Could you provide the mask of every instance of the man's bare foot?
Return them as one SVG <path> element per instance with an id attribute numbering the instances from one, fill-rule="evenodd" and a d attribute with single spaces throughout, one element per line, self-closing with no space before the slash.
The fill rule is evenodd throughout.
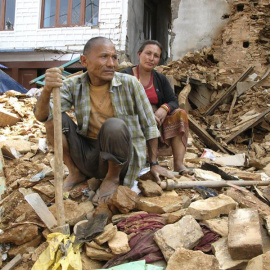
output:
<path id="1" fill-rule="evenodd" d="M 177 169 L 174 170 L 180 173 L 178 174 L 180 175 L 192 175 L 194 174 L 194 170 L 191 168 L 189 168 L 185 167 L 183 164 L 179 166 L 179 170 Z"/>
<path id="2" fill-rule="evenodd" d="M 64 181 L 63 186 L 63 191 L 66 192 L 70 191 L 74 186 L 86 180 L 87 179 L 86 176 L 79 172 L 75 173 L 70 173 Z"/>
<path id="3" fill-rule="evenodd" d="M 106 176 L 103 180 L 100 186 L 92 200 L 93 204 L 97 205 L 100 203 L 106 203 L 113 195 L 116 191 L 118 186 L 119 186 L 119 178 L 115 178 L 109 177 Z"/>

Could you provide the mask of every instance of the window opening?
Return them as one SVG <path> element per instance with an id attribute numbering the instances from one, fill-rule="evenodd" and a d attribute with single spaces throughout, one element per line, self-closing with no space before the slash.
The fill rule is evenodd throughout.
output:
<path id="1" fill-rule="evenodd" d="M 237 5 L 237 11 L 243 11 L 244 9 L 244 4 L 241 4 Z"/>
<path id="2" fill-rule="evenodd" d="M 43 0 L 43 7 L 42 14 L 41 27 L 50 27 L 73 26 L 84 26 L 84 25 L 88 26 L 97 25 L 98 23 L 99 0 Z"/>
<path id="3" fill-rule="evenodd" d="M 250 47 L 249 46 L 249 41 L 244 41 L 243 43 L 243 47 L 246 48 Z"/>
<path id="4" fill-rule="evenodd" d="M 0 30 L 14 30 L 15 14 L 15 0 L 0 0 Z"/>

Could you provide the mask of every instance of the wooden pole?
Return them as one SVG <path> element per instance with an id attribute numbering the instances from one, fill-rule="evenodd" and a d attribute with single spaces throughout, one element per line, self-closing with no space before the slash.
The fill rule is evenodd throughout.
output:
<path id="1" fill-rule="evenodd" d="M 54 132 L 54 160 L 55 194 L 55 199 L 57 210 L 57 222 L 58 226 L 65 226 L 65 215 L 63 199 L 63 153 L 62 130 L 62 121 L 60 92 L 60 88 L 53 88 L 53 110 Z"/>
<path id="2" fill-rule="evenodd" d="M 232 180 L 226 181 L 223 180 L 219 181 L 186 181 L 180 182 L 182 181 L 176 181 L 169 179 L 167 181 L 163 181 L 161 184 L 161 188 L 165 190 L 169 190 L 178 189 L 183 188 L 181 189 L 193 188 L 197 186 L 201 186 L 213 188 L 226 187 L 228 187 L 232 185 L 241 186 L 250 186 L 254 185 L 261 186 L 266 186 L 270 184 L 270 181 L 243 181 L 235 180 L 237 181 Z"/>

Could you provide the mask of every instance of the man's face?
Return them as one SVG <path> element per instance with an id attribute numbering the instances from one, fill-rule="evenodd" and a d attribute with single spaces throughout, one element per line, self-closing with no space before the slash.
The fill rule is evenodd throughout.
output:
<path id="1" fill-rule="evenodd" d="M 115 47 L 111 42 L 107 41 L 100 41 L 95 44 L 87 55 L 81 55 L 81 62 L 84 67 L 86 67 L 90 78 L 91 84 L 95 86 L 101 86 L 113 80 L 115 68 L 117 65 L 117 56 L 116 52 Z"/>

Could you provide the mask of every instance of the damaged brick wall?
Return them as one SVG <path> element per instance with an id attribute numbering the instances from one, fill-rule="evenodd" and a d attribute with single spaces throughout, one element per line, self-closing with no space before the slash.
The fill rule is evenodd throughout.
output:
<path id="1" fill-rule="evenodd" d="M 230 2 L 231 14 L 228 14 L 230 20 L 218 38 L 213 42 L 214 58 L 218 63 L 219 67 L 228 70 L 233 69 L 234 73 L 230 74 L 230 79 L 232 83 L 242 71 L 249 66 L 254 65 L 255 67 L 255 72 L 261 75 L 266 71 L 267 67 L 270 63 L 270 4 L 269 0 L 251 0 L 253 1 L 246 0 L 240 1 L 234 0 Z M 268 76 L 267 83 L 264 84 L 269 86 L 270 79 Z M 227 77 L 229 75 L 225 73 L 221 76 Z"/>

